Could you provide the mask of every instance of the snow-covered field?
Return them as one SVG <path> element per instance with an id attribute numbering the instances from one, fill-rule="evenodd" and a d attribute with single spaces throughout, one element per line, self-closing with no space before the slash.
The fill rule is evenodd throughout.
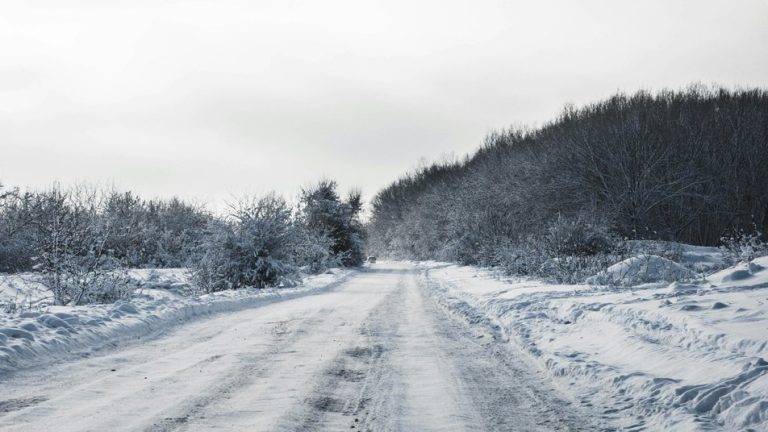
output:
<path id="1" fill-rule="evenodd" d="M 435 294 L 448 309 L 477 321 L 484 320 L 497 327 L 502 337 L 523 348 L 533 360 L 546 369 L 565 392 L 571 394 L 585 406 L 595 408 L 622 430 L 648 429 L 653 430 L 768 430 L 768 342 L 768 256 L 712 273 L 708 271 L 719 258 L 715 248 L 686 247 L 678 264 L 659 257 L 639 256 L 612 267 L 583 285 L 561 285 L 502 277 L 491 270 L 437 263 L 422 263 Z M 668 282 L 683 277 L 687 282 Z"/>
<path id="2" fill-rule="evenodd" d="M 54 306 L 49 292 L 36 282 L 33 275 L 0 275 L 0 374 L 7 371 L 48 364 L 64 359 L 86 356 L 105 347 L 113 347 L 135 340 L 161 333 L 171 327 L 197 318 L 221 312 L 231 312 L 275 301 L 293 298 L 323 290 L 342 280 L 354 271 L 335 269 L 323 274 L 306 277 L 301 285 L 295 288 L 245 289 L 197 295 L 188 284 L 189 275 L 185 269 L 140 269 L 128 271 L 137 288 L 130 301 L 119 301 L 115 303 L 78 306 Z"/>

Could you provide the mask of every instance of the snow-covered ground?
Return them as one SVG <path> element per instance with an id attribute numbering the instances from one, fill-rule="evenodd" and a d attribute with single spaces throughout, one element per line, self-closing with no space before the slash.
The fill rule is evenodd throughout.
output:
<path id="1" fill-rule="evenodd" d="M 615 266 L 589 281 L 608 285 L 556 285 L 533 280 L 505 278 L 491 270 L 437 263 L 422 263 L 435 296 L 449 309 L 476 322 L 484 320 L 497 328 L 502 337 L 523 348 L 533 360 L 546 369 L 565 392 L 572 394 L 585 406 L 595 408 L 622 430 L 711 430 L 768 430 L 768 341 L 768 256 L 707 275 L 720 259 L 716 248 L 686 247 L 677 264 L 660 257 L 639 256 Z M 676 278 L 685 278 L 686 282 L 668 282 Z"/>
<path id="2" fill-rule="evenodd" d="M 716 249 L 687 247 L 674 261 L 645 252 L 616 265 L 590 279 L 591 284 L 565 285 L 502 276 L 493 270 L 442 263 L 380 263 L 359 271 L 337 271 L 307 278 L 302 287 L 261 290 L 242 290 L 200 296 L 191 291 L 184 269 L 131 272 L 138 289 L 132 301 L 73 307 L 52 306 L 45 291 L 25 276 L 4 277 L 0 297 L 7 310 L 0 314 L 0 370 L 5 398 L 0 398 L 0 425 L 21 430 L 41 430 L 69 417 L 67 430 L 110 428 L 171 430 L 180 425 L 256 430 L 292 429 L 312 424 L 327 430 L 363 426 L 376 430 L 436 430 L 455 429 L 594 430 L 600 427 L 628 430 L 768 430 L 768 277 L 768 256 L 721 270 L 722 258 Z M 99 415 L 107 405 L 116 406 L 114 415 Z M 104 404 L 91 403 L 95 393 Z M 445 311 L 462 320 L 446 319 Z"/>
<path id="3" fill-rule="evenodd" d="M 231 312 L 279 300 L 288 299 L 317 292 L 333 285 L 354 271 L 334 269 L 327 273 L 306 277 L 301 285 L 295 288 L 245 289 L 199 295 L 192 290 L 188 282 L 189 276 L 185 269 L 138 269 L 129 271 L 129 275 L 136 285 L 135 295 L 128 301 L 119 301 L 115 303 L 78 306 L 53 306 L 50 294 L 30 274 L 12 275 L 0 275 L 0 373 L 52 363 L 59 360 L 88 355 L 105 347 L 114 347 L 130 341 L 160 333 L 183 322 L 221 312 Z"/>
<path id="4" fill-rule="evenodd" d="M 10 374 L 0 381 L 0 431 L 176 431 L 180 430 L 253 431 L 558 431 L 589 432 L 600 430 L 603 422 L 589 411 L 563 398 L 540 371 L 495 339 L 485 326 L 470 325 L 448 314 L 437 304 L 412 263 L 376 263 L 350 276 L 330 290 L 189 322 L 154 338 L 82 358 Z"/>

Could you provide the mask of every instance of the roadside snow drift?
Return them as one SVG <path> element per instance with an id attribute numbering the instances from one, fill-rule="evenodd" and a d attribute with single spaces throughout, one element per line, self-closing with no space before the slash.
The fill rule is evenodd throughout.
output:
<path id="1" fill-rule="evenodd" d="M 587 279 L 587 284 L 604 285 L 635 285 L 643 283 L 666 281 L 671 282 L 691 277 L 694 275 L 692 271 L 668 259 L 659 256 L 642 254 L 625 260 L 611 266 L 604 271 Z"/>
<path id="2" fill-rule="evenodd" d="M 598 407 L 608 422 L 623 430 L 708 430 L 714 427 L 729 430 L 768 430 L 768 256 L 708 275 L 692 273 L 697 263 L 687 263 L 685 267 L 660 257 L 641 256 L 620 263 L 591 279 L 592 285 L 552 285 L 537 281 L 505 279 L 488 270 L 435 263 L 422 263 L 434 293 L 446 307 L 475 321 L 485 319 L 497 327 L 502 336 L 519 345 L 552 374 L 563 387 L 584 405 Z M 661 282 L 683 278 L 679 282 Z"/>
<path id="3" fill-rule="evenodd" d="M 267 303 L 314 293 L 331 287 L 345 278 L 353 270 L 334 270 L 328 273 L 307 277 L 301 286 L 294 288 L 244 289 L 197 295 L 190 295 L 186 271 L 182 269 L 164 269 L 160 270 L 132 270 L 130 275 L 138 287 L 136 294 L 130 301 L 121 301 L 111 304 L 76 306 L 51 306 L 47 292 L 24 276 L 4 276 L 0 281 L 0 301 L 8 310 L 0 312 L 0 374 L 22 368 L 49 363 L 74 356 L 87 356 L 101 348 L 115 346 L 159 333 L 177 324 L 216 313 L 240 310 Z"/>

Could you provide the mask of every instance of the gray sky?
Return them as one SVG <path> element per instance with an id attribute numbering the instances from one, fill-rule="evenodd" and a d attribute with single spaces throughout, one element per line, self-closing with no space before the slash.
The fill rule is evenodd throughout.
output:
<path id="1" fill-rule="evenodd" d="M 618 90 L 678 88 L 692 82 L 733 86 L 768 86 L 768 0 L 693 1 L 387 1 L 65 0 L 4 0 L 0 6 L 0 181 L 12 185 L 40 187 L 56 181 L 113 184 L 149 197 L 177 195 L 219 205 L 233 195 L 274 190 L 292 197 L 300 186 L 326 175 L 338 179 L 343 188 L 358 186 L 369 196 L 420 161 L 452 153 L 460 155 L 475 149 L 489 130 L 512 125 L 539 125 L 557 114 L 565 102 L 581 104 L 605 97 Z"/>

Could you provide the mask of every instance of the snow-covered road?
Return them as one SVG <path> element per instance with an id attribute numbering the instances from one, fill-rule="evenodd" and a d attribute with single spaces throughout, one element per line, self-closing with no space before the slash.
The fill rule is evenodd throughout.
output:
<path id="1" fill-rule="evenodd" d="M 594 430 L 598 426 L 585 419 L 591 417 L 560 396 L 541 373 L 505 344 L 495 340 L 492 332 L 481 324 L 470 325 L 444 312 L 432 297 L 417 267 L 402 263 L 380 263 L 361 272 L 331 290 L 187 323 L 160 337 L 102 353 L 97 356 L 26 371 L 3 378 L 0 400 L 0 429 L 12 431 L 202 430 L 289 431 L 320 430 L 390 430 L 417 431 L 440 430 Z"/>

